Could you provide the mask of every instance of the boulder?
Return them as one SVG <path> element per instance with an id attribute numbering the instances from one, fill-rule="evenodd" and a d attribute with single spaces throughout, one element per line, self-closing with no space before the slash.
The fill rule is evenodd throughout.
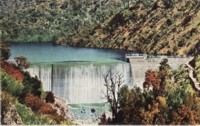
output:
<path id="1" fill-rule="evenodd" d="M 13 104 L 12 106 L 3 111 L 2 122 L 2 124 L 11 125 L 22 125 L 23 123 L 23 121 L 22 121 L 20 116 L 19 115 L 16 110 L 16 108 Z"/>
<path id="2" fill-rule="evenodd" d="M 57 110 L 57 114 L 62 116 L 67 119 L 71 118 L 70 117 L 68 110 L 68 105 L 66 100 L 60 98 L 55 96 L 55 100 L 54 103 L 50 103 L 50 104 L 53 108 Z"/>

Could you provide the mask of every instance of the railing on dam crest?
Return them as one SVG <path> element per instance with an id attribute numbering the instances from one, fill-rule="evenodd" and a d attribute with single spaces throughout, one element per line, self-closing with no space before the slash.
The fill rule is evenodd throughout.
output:
<path id="1" fill-rule="evenodd" d="M 130 53 L 132 54 L 127 54 L 124 56 L 128 59 L 133 58 L 137 58 L 135 59 L 139 58 L 143 59 L 152 58 L 162 58 L 160 59 L 169 58 L 190 58 L 190 56 L 179 56 L 165 55 L 152 55 L 144 54 Z"/>

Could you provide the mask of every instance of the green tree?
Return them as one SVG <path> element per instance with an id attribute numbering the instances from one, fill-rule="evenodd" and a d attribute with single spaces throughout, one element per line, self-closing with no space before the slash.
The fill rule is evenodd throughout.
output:
<path id="1" fill-rule="evenodd" d="M 5 61 L 5 60 L 9 59 L 10 55 L 10 53 L 9 44 L 5 42 L 0 42 L 1 58 L 1 61 Z"/>

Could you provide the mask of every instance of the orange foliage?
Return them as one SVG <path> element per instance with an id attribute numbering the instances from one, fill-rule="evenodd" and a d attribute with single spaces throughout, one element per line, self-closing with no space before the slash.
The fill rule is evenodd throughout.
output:
<path id="1" fill-rule="evenodd" d="M 10 75 L 15 79 L 21 81 L 23 81 L 24 77 L 24 76 L 21 70 L 14 64 L 13 63 L 1 62 L 1 69 L 5 71 L 6 73 Z"/>
<path id="2" fill-rule="evenodd" d="M 30 107 L 33 111 L 38 111 L 45 103 L 39 98 L 29 93 L 29 94 L 26 95 L 25 100 L 25 104 Z"/>
<path id="3" fill-rule="evenodd" d="M 153 89 L 158 90 L 160 89 L 160 83 L 161 81 L 159 76 L 159 72 L 150 70 L 149 69 L 146 73 L 145 77 L 146 79 L 144 84 L 144 88 L 145 86 L 148 90 L 149 88 L 149 87 L 153 86 Z"/>
<path id="4" fill-rule="evenodd" d="M 185 123 L 190 124 L 195 124 L 196 122 L 197 120 L 198 122 L 199 117 L 196 115 L 198 115 L 196 111 L 193 110 L 189 107 L 183 104 L 183 105 L 180 106 L 177 111 L 173 112 L 173 119 L 172 124 L 187 124 Z"/>
<path id="5" fill-rule="evenodd" d="M 44 101 L 37 97 L 29 93 L 25 98 L 25 104 L 33 110 L 33 111 L 38 112 L 41 114 L 45 114 L 49 115 L 52 119 L 59 123 L 60 123 L 60 122 L 65 120 L 63 116 L 57 114 L 56 110 L 52 108 L 52 106 L 44 102 Z"/>
<path id="6" fill-rule="evenodd" d="M 52 108 L 49 104 L 43 104 L 45 105 L 41 106 L 39 112 L 43 114 L 55 114 L 56 112 L 56 110 Z"/>

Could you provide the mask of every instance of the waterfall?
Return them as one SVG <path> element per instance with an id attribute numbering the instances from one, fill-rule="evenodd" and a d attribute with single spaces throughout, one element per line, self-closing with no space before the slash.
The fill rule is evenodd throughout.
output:
<path id="1" fill-rule="evenodd" d="M 29 71 L 31 75 L 36 76 L 40 79 L 43 84 L 43 87 L 45 91 L 51 91 L 57 96 L 67 100 L 70 104 L 91 103 L 100 103 L 105 102 L 103 92 L 105 92 L 104 79 L 103 77 L 108 71 L 110 68 L 115 73 L 117 72 L 122 74 L 124 76 L 125 84 L 131 84 L 131 73 L 129 64 L 127 63 L 121 62 L 123 63 L 118 63 L 108 64 L 104 63 L 100 64 L 89 63 L 85 64 L 83 63 L 78 64 L 74 63 L 58 64 L 51 65 L 47 64 L 32 65 L 28 70 Z"/>
<path id="2" fill-rule="evenodd" d="M 33 65 L 29 68 L 27 70 L 30 74 L 30 75 L 34 77 L 37 76 L 38 78 L 42 83 L 43 89 L 46 91 L 52 91 L 52 86 L 51 88 L 52 84 L 52 67 L 53 66 L 44 64 L 42 65 Z"/>

